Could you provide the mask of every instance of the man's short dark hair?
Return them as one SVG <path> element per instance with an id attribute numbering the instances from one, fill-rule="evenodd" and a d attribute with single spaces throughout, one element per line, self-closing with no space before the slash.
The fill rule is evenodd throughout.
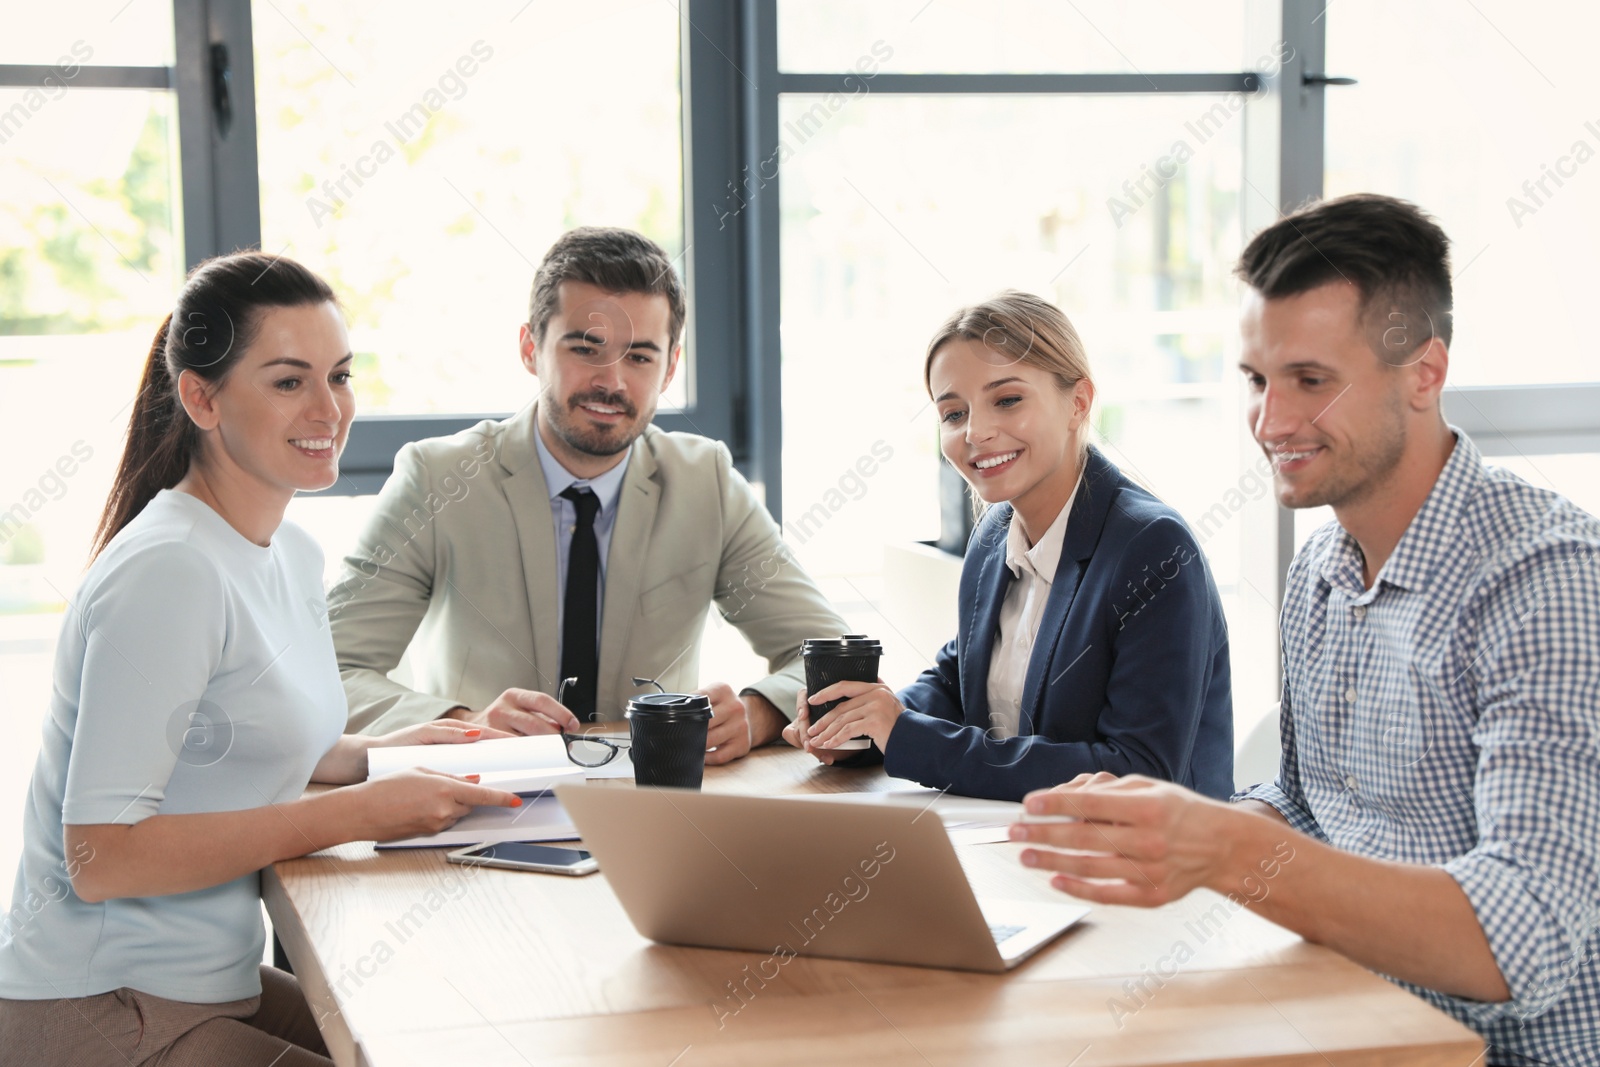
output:
<path id="1" fill-rule="evenodd" d="M 1434 335 L 1448 346 L 1451 340 L 1453 300 L 1448 237 L 1432 218 L 1408 201 L 1376 194 L 1353 194 L 1305 206 L 1259 232 L 1243 251 L 1234 273 L 1268 300 L 1292 296 L 1341 280 L 1354 284 L 1360 295 L 1360 315 L 1375 353 L 1390 364 L 1405 364 Z"/>
<path id="2" fill-rule="evenodd" d="M 686 316 L 686 302 L 683 287 L 670 259 L 659 245 L 634 231 L 611 227 L 578 227 L 562 235 L 552 246 L 537 269 L 530 298 L 529 324 L 536 342 L 541 344 L 550 318 L 560 309 L 559 285 L 565 281 L 587 282 L 609 293 L 664 294 L 670 307 L 670 331 L 667 356 L 680 340 Z"/>

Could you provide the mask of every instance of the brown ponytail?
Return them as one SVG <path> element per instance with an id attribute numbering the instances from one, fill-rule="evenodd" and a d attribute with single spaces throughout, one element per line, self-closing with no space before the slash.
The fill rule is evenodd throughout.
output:
<path id="1" fill-rule="evenodd" d="M 187 473 L 199 447 L 199 432 L 179 400 L 177 383 L 184 370 L 198 375 L 213 387 L 220 385 L 255 338 L 262 310 L 337 301 L 330 287 L 318 276 L 293 260 L 248 251 L 206 260 L 191 272 L 174 309 L 160 325 L 148 354 L 130 418 L 124 450 L 94 538 L 91 560 L 163 489 L 173 488 Z"/>
<path id="2" fill-rule="evenodd" d="M 173 375 L 169 373 L 166 356 L 167 339 L 172 319 L 170 312 L 159 328 L 146 361 L 130 419 L 124 451 L 93 541 L 92 556 L 97 556 L 111 539 L 149 503 L 160 489 L 174 486 L 187 472 L 195 438 L 195 428 L 179 404 Z"/>

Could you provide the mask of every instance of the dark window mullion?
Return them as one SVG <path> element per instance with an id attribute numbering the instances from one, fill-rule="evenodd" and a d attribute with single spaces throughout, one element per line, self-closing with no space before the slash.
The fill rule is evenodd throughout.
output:
<path id="1" fill-rule="evenodd" d="M 109 89 L 173 89 L 176 81 L 174 68 L 163 66 L 124 66 L 106 65 L 94 66 L 78 65 L 71 76 L 66 76 L 61 65 L 15 64 L 0 64 L 0 87 L 37 88 L 53 91 L 86 88 Z"/>

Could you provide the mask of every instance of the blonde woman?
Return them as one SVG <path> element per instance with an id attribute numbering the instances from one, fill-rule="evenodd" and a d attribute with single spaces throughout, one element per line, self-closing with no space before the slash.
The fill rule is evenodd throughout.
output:
<path id="1" fill-rule="evenodd" d="M 830 749 L 861 734 L 871 738 L 890 774 L 965 795 L 1012 800 L 1087 772 L 1138 773 L 1176 782 L 1221 799 L 1232 792 L 1232 720 L 1227 632 L 1218 594 L 1193 533 L 1175 511 L 1125 477 L 1089 440 L 1089 418 L 1095 392 L 1084 348 L 1068 318 L 1047 300 L 1009 291 L 952 315 L 928 344 L 924 381 L 938 412 L 942 453 L 988 507 L 969 542 L 960 583 L 959 632 L 938 654 L 935 664 L 898 694 L 883 683 L 840 682 L 802 698 L 786 739 L 828 763 L 857 755 Z M 840 698 L 845 701 L 813 724 L 806 708 Z"/>

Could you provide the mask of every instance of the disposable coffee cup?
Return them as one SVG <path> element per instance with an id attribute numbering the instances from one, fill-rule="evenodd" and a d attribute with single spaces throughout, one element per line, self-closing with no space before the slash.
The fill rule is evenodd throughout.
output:
<path id="1" fill-rule="evenodd" d="M 636 784 L 643 786 L 662 786 L 699 790 L 702 783 L 711 704 L 706 696 L 699 694 L 651 693 L 631 698 L 624 713 L 630 724 L 631 752 Z"/>
<path id="2" fill-rule="evenodd" d="M 873 683 L 878 680 L 882 647 L 880 641 L 858 634 L 846 634 L 836 638 L 805 639 L 802 648 L 808 698 L 836 682 L 848 680 Z M 814 725 L 844 700 L 840 699 L 817 705 L 809 705 L 808 717 Z M 864 736 L 837 743 L 831 750 L 864 750 L 871 747 L 871 739 Z"/>

